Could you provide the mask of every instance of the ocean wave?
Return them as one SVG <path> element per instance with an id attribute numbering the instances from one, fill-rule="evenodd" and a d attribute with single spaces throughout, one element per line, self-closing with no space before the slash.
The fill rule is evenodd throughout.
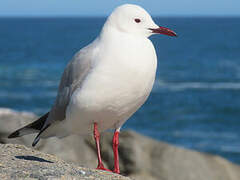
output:
<path id="1" fill-rule="evenodd" d="M 156 82 L 153 90 L 155 91 L 160 89 L 165 89 L 173 91 L 179 91 L 196 89 L 199 90 L 236 90 L 240 90 L 240 82 L 202 82 L 168 82 L 160 81 L 161 80 L 157 81 Z"/>
<path id="2" fill-rule="evenodd" d="M 12 92 L 0 91 L 0 98 L 5 99 L 24 99 L 41 98 L 52 98 L 56 97 L 56 92 L 54 91 L 50 91 L 45 93 L 37 94 L 26 92 Z"/>
<path id="3" fill-rule="evenodd" d="M 194 138 L 211 139 L 219 139 L 219 138 L 227 140 L 234 140 L 239 139 L 239 135 L 235 133 L 227 132 L 220 132 L 222 133 L 216 132 L 199 131 L 175 131 L 171 134 L 174 136 L 180 138 L 178 137 L 183 138 L 189 137 Z"/>
<path id="4" fill-rule="evenodd" d="M 221 144 L 216 144 L 215 142 L 211 141 L 204 141 L 206 142 L 196 143 L 192 146 L 193 145 L 186 145 L 186 147 L 191 148 L 192 148 L 203 151 L 208 152 L 214 151 L 214 152 L 218 151 L 222 153 L 240 153 L 240 144 L 235 142 L 235 144 L 225 142 Z"/>
<path id="5" fill-rule="evenodd" d="M 240 144 L 236 145 L 224 145 L 220 147 L 220 150 L 223 152 L 240 153 Z"/>

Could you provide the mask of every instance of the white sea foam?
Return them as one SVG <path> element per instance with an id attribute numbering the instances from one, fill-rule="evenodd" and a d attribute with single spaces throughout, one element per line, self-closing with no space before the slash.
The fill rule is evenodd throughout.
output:
<path id="1" fill-rule="evenodd" d="M 154 91 L 156 91 L 160 89 L 165 89 L 173 91 L 179 91 L 196 89 L 201 90 L 201 89 L 204 90 L 240 90 L 240 81 L 239 83 L 237 82 L 166 82 L 159 80 L 155 83 L 154 87 Z"/>
<path id="2" fill-rule="evenodd" d="M 37 97 L 52 98 L 56 97 L 56 93 L 57 92 L 53 91 L 46 92 L 42 94 L 37 94 L 26 92 L 10 92 L 0 91 L 0 98 L 11 99 L 22 99 L 26 100 L 27 99 L 31 99 L 35 97 L 35 98 Z"/>
<path id="3" fill-rule="evenodd" d="M 240 153 L 240 144 L 236 145 L 222 145 L 220 148 L 221 151 L 226 152 Z"/>
<path id="4" fill-rule="evenodd" d="M 216 132 L 199 131 L 175 131 L 174 133 L 173 131 L 173 135 L 176 137 L 180 137 L 182 138 L 189 137 L 193 138 L 214 139 L 219 139 L 219 138 L 227 140 L 234 140 L 239 139 L 239 138 L 238 134 L 229 132 L 220 132 L 222 133 Z"/>

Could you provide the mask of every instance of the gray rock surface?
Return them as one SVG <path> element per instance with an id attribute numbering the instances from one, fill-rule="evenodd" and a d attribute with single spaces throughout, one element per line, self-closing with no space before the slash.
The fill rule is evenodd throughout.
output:
<path id="1" fill-rule="evenodd" d="M 77 166 L 73 164 L 66 163 L 66 162 L 52 155 L 46 154 L 26 147 L 22 145 L 6 144 L 0 144 L 0 180 L 17 180 L 21 179 L 52 180 L 50 179 L 59 180 L 65 180 L 82 179 L 91 180 L 95 179 L 110 180 L 114 179 L 115 180 L 130 180 L 129 178 L 109 172 L 86 168 Z"/>
<path id="2" fill-rule="evenodd" d="M 143 136 L 132 131 L 125 131 L 120 133 L 120 145 L 119 149 L 120 159 L 120 169 L 123 174 L 140 180 L 199 180 L 240 180 L 240 167 L 218 156 L 198 152 L 177 147 Z M 95 168 L 97 163 L 94 141 L 92 136 L 86 137 L 71 136 L 62 139 L 50 138 L 46 140 L 41 140 L 39 144 L 36 148 L 40 151 L 55 155 L 65 160 L 86 167 Z M 33 114 L 15 112 L 8 110 L 0 110 L 0 142 L 5 143 L 14 143 L 23 144 L 30 147 L 34 136 L 25 136 L 21 138 L 10 140 L 4 137 L 5 135 L 36 118 Z M 113 169 L 113 155 L 111 147 L 112 133 L 108 132 L 102 134 L 101 142 L 102 148 L 102 154 L 105 165 L 109 168 Z"/>

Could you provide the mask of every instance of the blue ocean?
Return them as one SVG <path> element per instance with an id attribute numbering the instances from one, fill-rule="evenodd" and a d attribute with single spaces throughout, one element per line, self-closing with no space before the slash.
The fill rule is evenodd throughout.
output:
<path id="1" fill-rule="evenodd" d="M 149 98 L 142 108 L 131 117 L 124 126 L 124 129 L 133 129 L 138 132 L 159 140 L 174 144 L 178 146 L 189 148 L 204 152 L 220 155 L 240 165 L 240 34 L 240 18 L 154 18 L 157 24 L 168 27 L 177 32 L 180 37 L 176 38 L 160 35 L 151 37 L 156 49 L 158 57 L 158 70 L 155 85 Z M 0 18 L 0 107 L 5 107 L 20 111 L 28 111 L 41 115 L 50 109 L 55 99 L 59 81 L 64 68 L 68 62 L 77 51 L 92 41 L 99 33 L 105 18 Z"/>

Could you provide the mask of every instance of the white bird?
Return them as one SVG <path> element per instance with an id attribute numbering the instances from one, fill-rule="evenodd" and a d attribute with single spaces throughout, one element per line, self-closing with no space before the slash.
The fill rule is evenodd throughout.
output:
<path id="1" fill-rule="evenodd" d="M 157 60 L 155 49 L 152 43 L 148 38 L 151 34 L 163 34 L 176 37 L 176 33 L 169 29 L 156 25 L 149 14 L 140 6 L 129 4 L 118 6 L 107 19 L 102 29 L 100 34 L 93 42 L 76 53 L 65 69 L 61 79 L 56 100 L 51 110 L 39 119 L 9 135 L 9 139 L 33 133 L 38 133 L 32 145 L 35 146 L 40 138 L 45 138 L 53 136 L 62 137 L 72 134 L 87 134 L 93 130 L 96 143 L 98 162 L 97 169 L 106 170 L 103 165 L 101 158 L 99 138 L 100 138 L 100 132 L 113 128 L 115 129 L 113 140 L 114 162 L 114 168 L 113 172 L 120 173 L 119 166 L 118 147 L 119 143 L 118 140 L 120 129 L 124 122 L 131 116 L 141 107 L 148 97 L 152 89 L 156 74 Z"/>

